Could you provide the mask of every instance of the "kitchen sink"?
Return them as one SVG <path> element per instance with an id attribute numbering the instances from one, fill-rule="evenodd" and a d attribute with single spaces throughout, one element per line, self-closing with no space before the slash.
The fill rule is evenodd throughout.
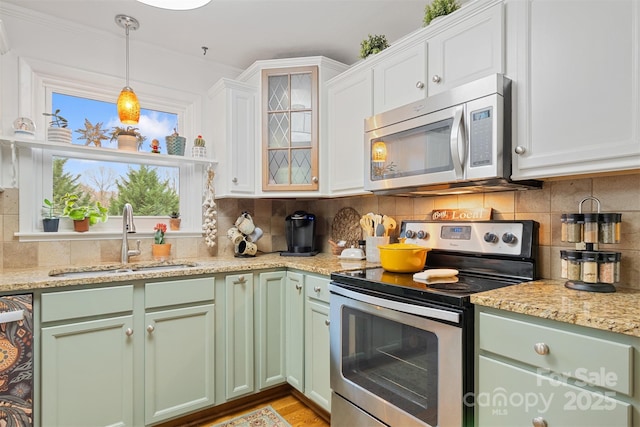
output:
<path id="1" fill-rule="evenodd" d="M 174 264 L 156 264 L 149 265 L 111 266 L 97 270 L 96 267 L 76 268 L 65 270 L 53 270 L 49 272 L 49 276 L 56 277 L 95 277 L 115 275 L 131 273 L 151 272 L 191 268 L 196 267 L 197 263 L 178 263 Z"/>

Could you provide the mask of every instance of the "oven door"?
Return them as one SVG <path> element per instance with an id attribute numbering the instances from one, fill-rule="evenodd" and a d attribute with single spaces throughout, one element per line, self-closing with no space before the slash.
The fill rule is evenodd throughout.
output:
<path id="1" fill-rule="evenodd" d="M 404 303 L 357 292 L 332 283 L 330 287 L 330 380 L 335 399 L 342 398 L 351 403 L 339 406 L 344 413 L 332 412 L 332 426 L 341 426 L 344 419 L 359 419 L 354 414 L 362 410 L 389 426 L 413 425 L 430 426 L 460 426 L 463 422 L 463 395 L 462 328 L 454 325 L 462 323 L 462 314 L 458 312 Z"/>

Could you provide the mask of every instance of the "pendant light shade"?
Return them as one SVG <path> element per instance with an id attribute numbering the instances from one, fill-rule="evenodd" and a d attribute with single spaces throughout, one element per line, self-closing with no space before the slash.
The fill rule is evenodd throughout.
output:
<path id="1" fill-rule="evenodd" d="M 126 84 L 119 96 L 117 102 L 117 109 L 119 118 L 122 123 L 127 125 L 136 124 L 139 122 L 140 112 L 140 105 L 136 95 L 133 90 L 129 85 L 129 29 L 135 30 L 139 28 L 139 23 L 135 18 L 124 15 L 117 15 L 115 18 L 116 23 L 125 29 L 126 35 Z"/>

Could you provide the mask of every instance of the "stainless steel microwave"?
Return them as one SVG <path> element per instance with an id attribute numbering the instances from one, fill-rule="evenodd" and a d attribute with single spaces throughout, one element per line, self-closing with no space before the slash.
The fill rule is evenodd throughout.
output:
<path id="1" fill-rule="evenodd" d="M 498 191 L 517 189 L 541 188 L 541 181 L 523 181 L 515 182 L 511 180 L 511 80 L 500 74 L 495 74 L 427 98 L 365 119 L 365 189 L 380 194 L 422 195 Z"/>

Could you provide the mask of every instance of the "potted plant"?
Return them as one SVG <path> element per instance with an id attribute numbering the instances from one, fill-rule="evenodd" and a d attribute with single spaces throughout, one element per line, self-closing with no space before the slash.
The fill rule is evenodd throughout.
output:
<path id="1" fill-rule="evenodd" d="M 43 201 L 43 226 L 44 232 L 57 232 L 59 227 L 59 206 L 54 202 L 46 198 Z"/>
<path id="2" fill-rule="evenodd" d="M 175 231 L 180 229 L 180 227 L 181 221 L 179 212 L 171 212 L 170 215 L 169 225 L 171 230 Z"/>
<path id="3" fill-rule="evenodd" d="M 423 26 L 429 25 L 434 19 L 438 17 L 447 15 L 459 9 L 460 7 L 456 0 L 434 0 L 425 6 L 424 24 Z"/>
<path id="4" fill-rule="evenodd" d="M 128 126 L 126 128 L 115 126 L 111 134 L 111 141 L 117 140 L 118 144 L 118 149 L 128 151 L 138 151 L 142 144 L 146 139 L 146 137 L 141 135 L 138 129 L 134 127 Z"/>
<path id="5" fill-rule="evenodd" d="M 360 54 L 360 58 L 363 59 L 373 54 L 379 53 L 381 51 L 389 47 L 389 43 L 388 43 L 385 35 L 373 35 L 369 34 L 367 39 L 362 40 L 361 45 Z"/>
<path id="6" fill-rule="evenodd" d="M 61 109 L 57 109 L 52 113 L 43 113 L 44 116 L 47 116 L 52 118 L 48 125 L 50 125 L 47 131 L 47 140 L 54 142 L 72 143 L 72 133 L 70 129 L 68 129 L 68 121 L 63 117 L 59 115 Z"/>
<path id="7" fill-rule="evenodd" d="M 194 145 L 192 148 L 192 157 L 206 157 L 206 152 L 205 141 L 200 134 L 194 140 Z"/>
<path id="8" fill-rule="evenodd" d="M 88 231 L 89 227 L 99 222 L 106 222 L 108 218 L 107 208 L 102 206 L 99 202 L 83 205 L 79 205 L 79 196 L 74 193 L 68 193 L 61 199 L 64 202 L 63 215 L 68 217 L 74 221 L 74 230 L 78 232 L 83 232 Z"/>
<path id="9" fill-rule="evenodd" d="M 171 247 L 171 243 L 166 243 L 164 238 L 167 228 L 166 224 L 162 223 L 157 223 L 154 229 L 154 242 L 152 245 L 152 255 L 155 260 L 162 261 L 168 260 L 170 255 Z"/>

